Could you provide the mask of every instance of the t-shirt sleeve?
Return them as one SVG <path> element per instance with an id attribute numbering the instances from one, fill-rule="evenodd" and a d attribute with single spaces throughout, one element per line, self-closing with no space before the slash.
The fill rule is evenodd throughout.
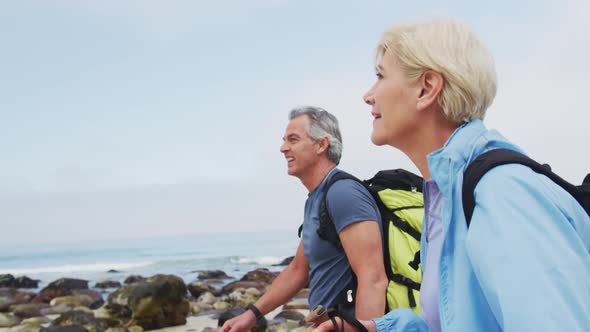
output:
<path id="1" fill-rule="evenodd" d="M 364 221 L 373 221 L 378 222 L 379 218 L 377 207 L 373 198 L 363 185 L 353 180 L 346 179 L 335 182 L 330 188 L 327 194 L 327 210 L 335 225 L 338 234 L 347 226 L 354 223 Z"/>

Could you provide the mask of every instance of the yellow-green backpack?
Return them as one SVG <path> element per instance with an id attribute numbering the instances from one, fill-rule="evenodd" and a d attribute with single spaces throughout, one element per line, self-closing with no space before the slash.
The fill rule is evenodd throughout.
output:
<path id="1" fill-rule="evenodd" d="M 320 225 L 317 231 L 320 238 L 330 242 L 342 250 L 340 240 L 327 209 L 325 196 L 332 184 L 342 179 L 351 179 L 363 184 L 375 199 L 379 207 L 382 219 L 382 230 L 384 253 L 384 265 L 389 281 L 386 294 L 386 312 L 398 308 L 410 308 L 418 314 L 420 313 L 419 298 L 419 291 L 422 280 L 422 271 L 420 265 L 420 241 L 424 208 L 422 188 L 424 180 L 419 176 L 403 169 L 379 171 L 372 179 L 362 181 L 345 172 L 340 171 L 332 176 L 323 188 L 324 198 L 320 208 Z M 340 301 L 353 302 L 356 291 L 356 276 L 353 275 L 353 284 L 349 285 L 339 297 Z"/>

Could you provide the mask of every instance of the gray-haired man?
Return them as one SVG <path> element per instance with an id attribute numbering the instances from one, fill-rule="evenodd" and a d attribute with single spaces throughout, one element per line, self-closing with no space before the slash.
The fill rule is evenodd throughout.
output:
<path id="1" fill-rule="evenodd" d="M 311 107 L 302 107 L 292 110 L 280 150 L 287 160 L 288 174 L 299 178 L 309 192 L 305 206 L 304 221 L 301 240 L 294 259 L 286 269 L 279 275 L 265 294 L 243 314 L 226 322 L 222 328 L 223 332 L 246 331 L 255 325 L 257 316 L 267 313 L 291 299 L 298 291 L 309 283 L 310 292 L 309 301 L 311 308 L 321 304 L 325 307 L 348 311 L 360 319 L 368 319 L 381 316 L 385 308 L 385 290 L 387 286 L 387 280 L 384 268 L 381 235 L 381 219 L 378 207 L 370 193 L 359 183 L 353 180 L 341 180 L 334 183 L 326 194 L 327 210 L 339 235 L 343 250 L 318 236 L 319 214 L 320 206 L 324 198 L 323 188 L 333 175 L 340 171 L 336 167 L 339 163 L 342 151 L 342 141 L 337 119 L 331 114 L 321 108 Z M 354 306 L 347 308 L 340 301 L 341 294 L 352 282 L 354 272 L 357 282 Z"/>

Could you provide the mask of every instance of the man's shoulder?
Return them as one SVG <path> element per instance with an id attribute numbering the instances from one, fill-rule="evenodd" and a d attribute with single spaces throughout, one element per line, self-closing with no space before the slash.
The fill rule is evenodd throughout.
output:
<path id="1" fill-rule="evenodd" d="M 355 205 L 368 200 L 373 202 L 373 197 L 366 187 L 360 182 L 356 180 L 352 179 L 342 179 L 334 182 L 328 190 L 326 194 L 326 198 L 330 204 L 331 203 L 337 201 Z"/>

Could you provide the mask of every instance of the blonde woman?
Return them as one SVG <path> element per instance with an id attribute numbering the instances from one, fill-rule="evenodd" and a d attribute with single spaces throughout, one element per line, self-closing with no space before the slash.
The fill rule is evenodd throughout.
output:
<path id="1" fill-rule="evenodd" d="M 424 271 L 420 302 L 422 315 L 418 316 L 406 309 L 395 310 L 380 318 L 361 322 L 372 331 L 590 331 L 590 221 L 588 215 L 575 199 L 550 179 L 523 165 L 513 164 L 499 166 L 486 173 L 474 190 L 475 204 L 469 228 L 463 211 L 462 194 L 463 175 L 470 162 L 486 151 L 499 148 L 523 152 L 497 132 L 486 129 L 482 121 L 495 96 L 497 86 L 495 68 L 491 55 L 474 33 L 462 23 L 452 20 L 439 20 L 395 26 L 386 31 L 378 45 L 376 67 L 377 80 L 364 97 L 373 117 L 372 142 L 377 145 L 389 145 L 402 151 L 410 158 L 425 178 L 425 215 L 422 237 L 422 267 Z M 329 322 L 319 326 L 318 330 L 330 330 L 334 328 Z M 355 327 L 347 326 L 345 331 L 354 331 Z"/>

